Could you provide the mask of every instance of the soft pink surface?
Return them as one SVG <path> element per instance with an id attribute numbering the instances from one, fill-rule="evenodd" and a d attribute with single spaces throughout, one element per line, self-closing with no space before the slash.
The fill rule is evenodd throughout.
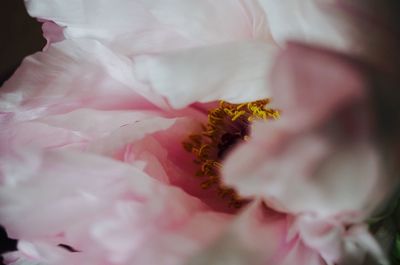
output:
<path id="1" fill-rule="evenodd" d="M 218 1 L 202 0 L 152 0 L 148 1 L 136 0 L 97 1 L 93 0 L 77 0 L 66 2 L 62 0 L 28 0 L 26 3 L 29 15 L 54 22 L 63 29 L 63 33 L 66 39 L 88 39 L 95 40 L 117 53 L 132 59 L 134 76 L 142 83 L 143 89 L 151 90 L 164 97 L 174 108 L 181 108 L 195 102 L 204 102 L 223 99 L 235 103 L 265 98 L 271 96 L 266 76 L 274 60 L 276 52 L 288 39 L 310 43 L 316 43 L 337 50 L 348 52 L 353 51 L 352 27 L 342 18 L 334 0 L 283 0 L 279 1 L 261 0 L 222 0 Z"/>
<path id="2" fill-rule="evenodd" d="M 45 48 L 44 46 L 43 50 L 47 50 L 51 43 L 54 43 L 59 42 L 65 39 L 63 31 L 63 28 L 52 21 L 50 21 L 42 19 L 38 19 L 38 21 L 42 23 L 42 32 L 47 42 Z"/>
<path id="3" fill-rule="evenodd" d="M 250 140 L 236 148 L 225 161 L 223 171 L 224 181 L 237 189 L 242 196 L 258 197 L 263 198 L 267 205 L 276 210 L 294 216 L 295 220 L 291 230 L 298 235 L 307 246 L 317 251 L 329 265 L 341 262 L 362 262 L 366 251 L 370 251 L 381 259 L 382 255 L 372 237 L 361 223 L 371 212 L 372 208 L 382 200 L 386 187 L 382 177 L 380 157 L 371 137 L 372 121 L 366 100 L 367 94 L 365 79 L 360 69 L 348 59 L 333 53 L 295 44 L 289 44 L 287 49 L 280 54 L 271 76 L 273 104 L 282 110 L 281 119 L 272 123 L 258 123 L 253 126 Z"/>
<path id="4" fill-rule="evenodd" d="M 46 264 L 133 264 L 153 264 L 160 259 L 166 260 L 163 264 L 179 264 L 198 251 L 220 233 L 231 216 L 212 209 L 230 210 L 214 193 L 201 192 L 198 181 L 193 177 L 196 168 L 192 158 L 182 147 L 182 142 L 191 132 L 198 131 L 200 123 L 205 121 L 206 115 L 200 107 L 177 110 L 164 110 L 149 101 L 156 102 L 157 96 L 142 95 L 135 91 L 136 86 L 128 72 L 123 72 L 126 62 L 100 44 L 86 48 L 92 41 L 66 41 L 51 45 L 46 52 L 36 54 L 26 59 L 12 78 L 5 83 L 1 93 L 0 172 L 0 219 L 10 237 L 19 239 L 19 253 L 10 254 L 7 259 L 12 263 L 24 260 Z M 56 245 L 66 244 L 81 252 L 71 253 Z"/>
<path id="5" fill-rule="evenodd" d="M 19 240 L 18 251 L 7 255 L 8 264 L 141 264 L 176 265 L 180 264 L 307 265 L 333 264 L 343 260 L 360 263 L 368 250 L 380 258 L 380 251 L 361 223 L 371 207 L 369 199 L 378 201 L 373 195 L 378 186 L 379 160 L 369 138 L 368 117 L 360 110 L 365 104 L 365 86 L 362 75 L 355 66 L 338 55 L 293 44 L 280 53 L 288 39 L 321 44 L 337 50 L 351 51 L 345 31 L 335 31 L 337 20 L 324 16 L 327 7 L 332 7 L 332 1 L 308 1 L 303 6 L 300 1 L 236 0 L 209 1 L 191 0 L 102 1 L 86 0 L 26 0 L 27 8 L 31 15 L 45 20 L 44 32 L 49 42 L 45 51 L 27 57 L 11 79 L 6 82 L 0 94 L 0 221 L 10 236 Z M 192 156 L 181 147 L 189 134 L 201 132 L 200 124 L 206 121 L 207 109 L 221 99 L 237 102 L 252 101 L 271 96 L 282 111 L 281 121 L 254 125 L 251 141 L 235 149 L 224 165 L 224 179 L 241 194 L 256 199 L 234 215 L 232 209 L 213 192 L 202 190 L 194 175 L 197 169 Z M 346 106 L 356 118 L 349 121 L 337 113 Z M 58 244 L 69 245 L 79 252 L 68 252 Z"/>

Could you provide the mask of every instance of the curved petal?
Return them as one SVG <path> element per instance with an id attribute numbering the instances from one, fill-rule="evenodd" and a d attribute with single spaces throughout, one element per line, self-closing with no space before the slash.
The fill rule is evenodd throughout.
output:
<path id="1" fill-rule="evenodd" d="M 326 216 L 355 211 L 364 216 L 370 211 L 372 206 L 382 199 L 386 183 L 381 175 L 382 171 L 380 158 L 375 145 L 372 140 L 372 125 L 367 106 L 364 101 L 366 94 L 365 80 L 355 64 L 350 64 L 348 59 L 330 52 L 303 46 L 289 45 L 279 58 L 272 73 L 272 97 L 277 99 L 276 105 L 282 106 L 282 118 L 278 121 L 256 124 L 251 134 L 252 139 L 235 150 L 224 164 L 223 170 L 224 180 L 238 189 L 239 193 L 248 196 L 262 196 L 271 207 L 294 214 L 312 212 L 322 216 Z"/>
<path id="2" fill-rule="evenodd" d="M 91 0 L 77 0 L 67 5 L 61 1 L 44 1 L 29 0 L 26 4 L 31 15 L 54 21 L 65 28 L 64 32 L 67 38 L 86 38 L 98 40 L 117 53 L 130 56 L 134 61 L 134 73 L 142 82 L 151 85 L 147 88 L 133 80 L 124 79 L 124 84 L 135 86 L 135 90 L 157 104 L 162 106 L 162 100 L 148 95 L 151 91 L 158 95 L 165 96 L 173 107 L 181 108 L 197 101 L 206 102 L 223 99 L 233 102 L 243 102 L 268 97 L 265 78 L 277 47 L 271 41 L 264 14 L 257 1 L 206 1 L 192 0 L 188 1 L 178 0 L 162 1 L 158 0 L 146 1 L 131 1 L 121 0 L 117 3 L 109 3 L 105 1 L 95 3 Z M 124 69 L 120 68 L 122 73 L 129 73 Z"/>
<path id="3" fill-rule="evenodd" d="M 292 40 L 311 44 L 320 45 L 342 51 L 354 51 L 356 48 L 353 37 L 354 29 L 341 11 L 336 1 L 332 0 L 259 0 L 267 15 L 267 19 L 273 37 L 275 41 L 282 45 L 288 40 Z"/>
<path id="4" fill-rule="evenodd" d="M 133 1 L 119 0 L 113 2 L 88 0 L 76 0 L 66 3 L 60 0 L 52 1 L 27 0 L 26 3 L 28 11 L 32 16 L 54 21 L 61 26 L 65 27 L 64 31 L 67 38 L 90 38 L 100 40 L 123 53 L 131 55 L 138 52 L 162 51 L 186 47 L 225 42 L 229 41 L 254 38 L 264 38 L 269 35 L 266 26 L 265 15 L 256 1 L 224 0 L 219 1 L 179 0 L 159 0 L 143 1 L 137 0 Z"/>
<path id="5" fill-rule="evenodd" d="M 261 42 L 239 42 L 192 49 L 182 50 L 178 52 L 147 56 L 139 56 L 134 58 L 134 71 L 138 79 L 149 84 L 152 90 L 166 97 L 171 105 L 175 108 L 181 108 L 197 101 L 202 102 L 207 102 L 221 99 L 236 103 L 252 101 L 270 96 L 270 91 L 268 87 L 267 78 L 277 47 Z"/>
<path id="6" fill-rule="evenodd" d="M 322 216 L 333 215 L 340 213 L 370 209 L 372 202 L 374 206 L 377 198 L 371 196 L 381 187 L 379 179 L 380 172 L 379 167 L 380 161 L 375 149 L 371 145 L 357 144 L 345 146 L 327 141 L 325 136 L 314 135 L 287 137 L 282 136 L 283 132 L 265 127 L 253 129 L 260 135 L 280 135 L 281 139 L 274 138 L 264 141 L 257 139 L 237 148 L 224 164 L 224 179 L 229 185 L 233 185 L 244 196 L 262 196 L 269 205 L 279 210 L 295 214 L 306 212 L 312 212 Z M 272 143 L 275 139 L 280 143 Z"/>
<path id="7" fill-rule="evenodd" d="M 13 76 L 4 84 L 0 98 L 0 112 L 5 113 L 12 113 L 13 118 L 17 120 L 28 120 L 52 114 L 62 113 L 74 110 L 80 107 L 102 109 L 126 109 L 134 107 L 140 109 L 153 109 L 158 108 L 149 101 L 158 102 L 162 105 L 162 100 L 155 95 L 149 95 L 134 78 L 131 72 L 131 62 L 128 58 L 117 55 L 107 48 L 96 41 L 85 40 L 65 41 L 52 45 L 46 52 L 39 52 L 26 58 Z"/>
<path id="8" fill-rule="evenodd" d="M 325 265 L 318 252 L 306 246 L 299 237 L 288 239 L 288 228 L 291 224 L 290 216 L 275 212 L 262 206 L 258 200 L 249 205 L 241 212 L 237 216 L 220 237 L 220 238 L 196 256 L 192 258 L 188 264 L 193 265 L 210 264 L 221 265 L 225 264 L 244 265 L 262 265 L 266 264 L 283 265 L 291 265 L 295 264 L 304 265 Z"/>
<path id="9" fill-rule="evenodd" d="M 366 76 L 359 63 L 341 54 L 314 46 L 308 46 L 304 44 L 289 42 L 286 47 L 279 54 L 269 76 L 271 95 L 273 99 L 272 104 L 282 112 L 282 117 L 285 121 L 285 125 L 291 127 L 294 131 L 298 132 L 309 129 L 330 118 L 335 112 L 346 105 L 355 105 L 366 100 L 368 86 Z"/>
<path id="10" fill-rule="evenodd" d="M 188 39 L 197 39 L 204 43 L 216 43 L 251 38 L 257 36 L 257 26 L 265 26 L 265 19 L 261 9 L 257 10 L 257 4 L 253 1 L 246 2 L 238 0 L 224 0 L 216 2 L 208 0 L 204 1 L 192 0 L 151 0 L 143 2 L 148 9 L 161 24 L 166 25 L 180 33 Z"/>
<path id="11" fill-rule="evenodd" d="M 293 229 L 297 229 L 300 236 L 305 244 L 309 247 L 319 252 L 327 264 L 364 264 L 367 254 L 371 254 L 380 264 L 388 264 L 384 254 L 377 242 L 369 232 L 367 226 L 363 224 L 358 224 L 346 227 L 343 224 L 339 218 L 318 219 L 311 215 L 304 215 L 297 218 Z"/>
<path id="12" fill-rule="evenodd" d="M 52 21 L 45 20 L 41 19 L 38 19 L 39 22 L 42 22 L 42 29 L 43 35 L 47 41 L 46 45 L 43 49 L 43 50 L 47 50 L 51 44 L 52 43 L 60 42 L 61 41 L 65 39 L 63 31 L 63 28 L 58 25 Z"/>
<path id="13" fill-rule="evenodd" d="M 138 260 L 145 260 L 165 255 L 166 259 L 163 264 L 170 264 L 170 259 L 180 262 L 197 251 L 216 236 L 230 218 L 226 215 L 212 212 L 197 199 L 174 187 L 167 186 L 151 178 L 134 166 L 86 153 L 67 151 L 26 152 L 22 155 L 15 153 L 1 159 L 8 164 L 8 171 L 2 166 L 0 170 L 6 179 L 20 179 L 16 182 L 7 181 L 0 189 L 0 220 L 5 226 L 9 235 L 22 240 L 19 247 L 30 259 L 52 264 L 67 264 L 72 257 L 79 257 L 84 264 L 101 264 L 106 261 L 112 264 L 131 264 Z M 57 244 L 66 244 L 77 250 L 76 254 L 62 250 Z M 29 164 L 26 160 L 34 160 L 38 162 Z M 207 230 L 199 229 L 206 226 Z"/>

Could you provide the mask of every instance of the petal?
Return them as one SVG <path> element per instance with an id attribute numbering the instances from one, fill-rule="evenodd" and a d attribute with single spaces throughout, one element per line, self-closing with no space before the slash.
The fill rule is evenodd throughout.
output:
<path id="1" fill-rule="evenodd" d="M 69 146 L 84 146 L 89 139 L 88 137 L 78 132 L 74 132 L 60 128 L 51 126 L 37 122 L 24 122 L 5 126 L 0 133 L 0 150 L 3 152 L 8 152 L 13 149 L 23 148 L 61 148 Z"/>
<path id="2" fill-rule="evenodd" d="M 96 37 L 100 39 L 111 37 L 114 35 L 126 32 L 128 27 L 136 24 L 145 25 L 146 19 L 150 17 L 145 11 L 141 4 L 136 1 L 126 1 L 122 0 L 112 3 L 105 1 L 100 2 L 88 0 L 89 1 L 74 0 L 67 4 L 62 1 L 45 1 L 27 0 L 25 3 L 28 11 L 31 16 L 53 21 L 61 26 L 65 26 L 65 34 L 68 39 L 70 35 L 77 37 Z M 143 23 L 137 23 L 141 21 Z"/>
<path id="3" fill-rule="evenodd" d="M 368 253 L 380 264 L 388 264 L 386 259 L 380 247 L 368 230 L 367 226 L 363 224 L 358 224 L 346 227 L 342 224 L 341 220 L 333 218 L 319 219 L 311 215 L 304 215 L 297 218 L 294 226 L 298 231 L 303 242 L 309 247 L 319 252 L 327 264 L 364 264 Z"/>
<path id="4" fill-rule="evenodd" d="M 184 149 L 182 143 L 187 140 L 190 134 L 201 130 L 199 123 L 195 122 L 191 119 L 184 118 L 174 119 L 171 126 L 162 130 L 149 134 L 142 138 L 137 138 L 128 142 L 120 151 L 118 158 L 127 163 L 134 163 L 138 161 L 144 162 L 144 166 L 143 170 L 150 176 L 168 184 L 179 187 L 189 194 L 198 198 L 214 210 L 222 212 L 227 212 L 231 213 L 235 211 L 234 207 L 230 207 L 226 200 L 222 199 L 217 190 L 212 188 L 208 189 L 201 188 L 201 184 L 204 180 L 195 176 L 198 169 L 198 165 L 194 161 L 193 155 Z M 144 122 L 138 122 L 131 129 L 125 130 L 125 138 L 132 139 L 144 129 L 140 127 L 147 124 Z M 118 143 L 120 139 L 118 134 L 112 134 L 107 141 L 111 143 Z M 148 123 L 151 131 L 153 122 L 157 121 L 161 123 L 160 119 L 154 119 Z M 98 146 L 95 142 L 93 146 Z"/>
<path id="5" fill-rule="evenodd" d="M 364 101 L 367 95 L 367 83 L 365 74 L 358 63 L 345 56 L 331 51 L 318 48 L 297 43 L 288 43 L 286 48 L 280 52 L 270 74 L 270 88 L 274 106 L 282 111 L 282 119 L 284 119 L 287 126 L 291 126 L 295 131 L 301 131 L 329 119 L 336 111 L 348 104 L 356 105 L 355 103 Z"/>
<path id="6" fill-rule="evenodd" d="M 379 179 L 380 171 L 379 167 L 380 161 L 375 149 L 371 145 L 357 144 L 346 146 L 335 146 L 319 136 L 311 135 L 306 137 L 284 138 L 275 147 L 271 144 L 256 140 L 237 148 L 225 162 L 223 172 L 225 181 L 239 190 L 243 196 L 262 196 L 269 205 L 279 210 L 292 213 L 313 212 L 323 216 L 337 214 L 343 211 L 353 211 L 370 209 L 370 203 L 382 196 L 370 197 L 381 187 Z M 261 135 L 272 135 L 281 133 L 265 127 L 261 132 L 257 127 L 253 129 Z"/>
<path id="7" fill-rule="evenodd" d="M 106 262 L 113 264 L 130 264 L 144 260 L 152 260 L 163 255 L 166 259 L 162 264 L 177 264 L 183 260 L 192 255 L 216 236 L 229 220 L 231 216 L 211 212 L 197 199 L 188 195 L 177 188 L 167 186 L 149 177 L 140 170 L 130 165 L 93 155 L 69 151 L 48 151 L 41 153 L 24 151 L 25 156 L 10 154 L 1 160 L 7 163 L 13 170 L 0 170 L 6 178 L 15 178 L 20 180 L 13 182 L 8 181 L 0 189 L 0 221 L 6 228 L 10 236 L 28 242 L 18 247 L 31 259 L 51 264 L 76 264 L 78 257 L 81 264 L 102 264 Z M 69 245 L 80 251 L 75 253 L 67 252 L 56 246 L 61 243 Z M 40 160 L 34 163 L 26 160 Z"/>
<path id="8" fill-rule="evenodd" d="M 148 108 L 155 108 L 149 101 L 158 101 L 156 95 L 149 96 L 149 100 L 140 95 L 146 93 L 132 76 L 131 69 L 131 62 L 128 58 L 117 55 L 99 43 L 91 40 L 81 40 L 77 41 L 66 41 L 52 45 L 46 52 L 40 52 L 26 58 L 11 79 L 4 84 L 0 98 L 0 112 L 14 112 L 14 119 L 23 120 L 36 118 L 50 114 L 64 113 L 81 107 L 101 109 L 107 109 Z"/>
<path id="9" fill-rule="evenodd" d="M 298 237 L 290 240 L 287 239 L 288 226 L 291 222 L 289 216 L 275 212 L 260 205 L 260 201 L 255 201 L 246 207 L 234 220 L 231 224 L 220 237 L 220 238 L 196 256 L 192 258 L 188 264 L 193 265 L 210 264 L 261 265 L 265 264 L 288 265 L 297 264 L 302 265 L 321 265 L 325 264 L 320 257 L 318 252 L 311 249 L 304 245 Z"/>
<path id="10" fill-rule="evenodd" d="M 171 105 L 175 108 L 181 108 L 197 101 L 202 102 L 207 102 L 222 99 L 234 103 L 252 101 L 270 96 L 266 77 L 269 72 L 277 47 L 260 42 L 241 42 L 184 50 L 177 52 L 160 55 L 148 56 L 139 56 L 134 59 L 134 71 L 138 79 L 149 84 L 152 90 L 166 97 Z"/>
<path id="11" fill-rule="evenodd" d="M 149 119 L 162 116 L 163 113 L 157 111 L 137 110 L 101 110 L 82 108 L 69 112 L 45 117 L 33 120 L 32 122 L 42 123 L 51 126 L 68 130 L 89 136 L 93 139 L 97 139 L 108 134 L 113 131 L 125 125 L 132 124 L 142 120 Z"/>
<path id="12" fill-rule="evenodd" d="M 14 179 L 14 181 L 5 181 L 0 190 L 1 201 L 0 214 L 1 220 L 11 237 L 28 239 L 46 235 L 55 235 L 104 207 L 106 198 L 112 199 L 120 192 L 122 183 L 132 181 L 137 182 L 136 187 L 141 187 L 136 194 L 138 198 L 151 191 L 152 182 L 150 178 L 144 177 L 142 173 L 130 166 L 103 158 L 75 152 L 47 152 L 43 154 L 26 150 L 4 156 L 2 160 L 8 168 L 2 166 L 1 172 L 6 179 Z M 127 176 L 138 176 L 133 179 Z M 25 225 L 29 218 L 29 226 Z"/>
<path id="13" fill-rule="evenodd" d="M 42 50 L 47 50 L 50 44 L 53 43 L 59 42 L 65 39 L 63 32 L 63 28 L 59 26 L 55 23 L 52 21 L 37 19 L 44 24 L 42 24 L 42 29 L 43 35 L 45 38 L 47 42 L 46 46 Z"/>
<path id="14" fill-rule="evenodd" d="M 156 19 L 145 7 L 141 1 L 133 1 L 119 0 L 113 3 L 105 1 L 81 0 L 76 0 L 67 4 L 62 1 L 42 1 L 30 0 L 26 2 L 27 10 L 31 16 L 53 21 L 64 28 L 64 34 L 67 39 L 94 39 L 99 41 L 122 54 L 131 55 L 139 51 L 143 52 L 147 52 L 168 49 L 175 46 L 186 46 L 192 43 L 185 39 L 176 32 L 160 24 Z"/>
<path id="15" fill-rule="evenodd" d="M 67 38 L 90 38 L 100 40 L 125 54 L 131 55 L 135 52 L 163 51 L 185 47 L 203 45 L 209 43 L 218 43 L 235 40 L 246 39 L 257 37 L 262 38 L 269 34 L 266 25 L 265 14 L 255 1 L 248 1 L 244 3 L 238 0 L 205 1 L 191 0 L 169 0 L 133 1 L 121 0 L 111 3 L 106 1 L 78 0 L 67 3 L 60 1 L 44 1 L 30 0 L 26 2 L 28 12 L 32 16 L 54 21 L 61 26 L 65 26 L 65 34 Z"/>
<path id="16" fill-rule="evenodd" d="M 262 196 L 269 205 L 279 210 L 295 214 L 311 212 L 324 216 L 356 211 L 363 217 L 384 197 L 383 193 L 387 192 L 386 179 L 382 177 L 381 159 L 371 138 L 371 121 L 367 106 L 363 102 L 366 97 L 365 80 L 356 64 L 343 57 L 323 50 L 290 45 L 280 55 L 273 71 L 271 86 L 272 96 L 276 101 L 277 107 L 282 106 L 282 118 L 278 121 L 254 124 L 250 141 L 237 148 L 225 162 L 223 169 L 224 180 L 238 189 L 239 193 L 245 196 Z"/>
<path id="17" fill-rule="evenodd" d="M 131 126 L 139 121 L 155 119 L 156 111 L 111 111 L 84 109 L 68 112 L 69 113 L 48 116 L 30 121 L 16 122 L 11 122 L 4 124 L 3 129 L 0 133 L 0 148 L 3 152 L 12 151 L 13 149 L 26 148 L 54 149 L 65 148 L 78 148 L 82 150 L 91 151 L 105 149 L 106 142 L 101 146 L 101 138 L 106 138 L 106 136 L 120 130 L 125 126 Z M 129 132 L 131 139 L 136 138 L 141 138 L 143 133 L 143 129 L 138 131 Z M 158 124 L 149 130 L 157 130 L 166 122 L 160 118 Z M 97 145 L 96 148 L 91 148 L 90 145 Z M 144 134 L 149 133 L 149 131 L 144 130 Z"/>
<path id="18" fill-rule="evenodd" d="M 267 15 L 267 21 L 270 26 L 270 30 L 275 41 L 282 45 L 289 40 L 293 40 L 327 47 L 343 51 L 355 50 L 353 35 L 354 28 L 351 28 L 351 24 L 349 20 L 344 17 L 336 2 L 332 0 L 279 0 L 259 0 Z"/>
<path id="19" fill-rule="evenodd" d="M 175 119 L 165 119 L 156 117 L 156 118 L 141 120 L 143 121 L 138 121 L 132 124 L 126 124 L 122 126 L 108 135 L 100 138 L 90 143 L 87 147 L 89 151 L 104 155 L 112 153 L 122 148 L 127 144 L 132 143 L 141 139 L 147 135 L 158 131 L 162 131 L 168 129 L 175 123 Z"/>

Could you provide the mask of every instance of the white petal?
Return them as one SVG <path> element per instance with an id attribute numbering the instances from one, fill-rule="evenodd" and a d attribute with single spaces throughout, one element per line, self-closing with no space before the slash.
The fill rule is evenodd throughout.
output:
<path id="1" fill-rule="evenodd" d="M 205 43 L 213 43 L 225 41 L 230 41 L 240 39 L 246 39 L 255 35 L 253 23 L 260 24 L 260 20 L 265 23 L 265 19 L 262 12 L 258 12 L 253 1 L 248 1 L 244 4 L 241 3 L 244 1 L 232 0 L 227 0 L 213 1 L 207 0 L 203 1 L 195 0 L 147 0 L 142 2 L 148 7 L 150 12 L 155 16 L 157 20 L 180 33 L 189 39 L 198 39 Z M 253 10 L 248 9 L 253 7 Z"/>
<path id="2" fill-rule="evenodd" d="M 354 211 L 366 215 L 376 203 L 381 200 L 382 195 L 380 191 L 380 159 L 374 147 L 368 143 L 357 143 L 347 146 L 330 142 L 319 135 L 312 134 L 300 137 L 293 141 L 283 135 L 279 136 L 279 132 L 268 130 L 271 125 L 264 125 L 264 131 L 258 135 L 268 135 L 278 143 L 284 142 L 283 148 L 279 149 L 266 145 L 259 141 L 250 142 L 238 147 L 225 162 L 223 170 L 225 180 L 229 185 L 233 185 L 244 196 L 262 196 L 270 206 L 279 210 L 295 214 L 307 212 L 311 212 L 321 216 L 327 216 Z M 353 216 L 358 220 L 360 216 Z"/>
<path id="3" fill-rule="evenodd" d="M 288 40 L 294 40 L 322 45 L 329 47 L 346 51 L 352 47 L 352 36 L 349 28 L 350 24 L 338 11 L 335 1 L 331 0 L 259 0 L 267 15 L 268 24 L 270 25 L 270 30 L 275 41 L 283 45 Z"/>
<path id="4" fill-rule="evenodd" d="M 266 23 L 265 14 L 256 1 L 224 0 L 217 1 L 187 0 L 148 0 L 144 1 L 136 0 L 131 1 L 127 0 L 104 1 L 90 0 L 74 0 L 66 2 L 61 0 L 26 0 L 27 8 L 30 15 L 53 21 L 60 25 L 65 27 L 64 32 L 66 38 L 90 38 L 99 40 L 124 53 L 132 55 L 136 52 L 162 51 L 192 46 L 255 38 L 263 39 L 268 38 L 269 34 Z"/>
<path id="5" fill-rule="evenodd" d="M 267 78 L 275 53 L 275 46 L 260 42 L 241 42 L 239 43 L 231 43 L 201 48 L 189 49 L 167 54 L 150 56 L 142 56 L 134 58 L 134 71 L 139 80 L 147 82 L 154 91 L 166 97 L 172 106 L 176 108 L 181 108 L 196 101 L 205 102 L 221 99 L 236 103 L 251 101 L 268 97 L 269 93 Z"/>

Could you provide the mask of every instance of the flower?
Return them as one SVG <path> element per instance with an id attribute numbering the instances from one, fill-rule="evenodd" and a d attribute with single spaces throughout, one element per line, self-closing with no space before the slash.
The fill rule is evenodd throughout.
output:
<path id="1" fill-rule="evenodd" d="M 349 206 L 338 196 L 323 198 L 320 192 L 330 188 L 347 195 L 348 182 L 355 180 L 358 185 L 364 172 L 348 174 L 334 182 L 337 171 L 326 168 L 326 183 L 313 183 L 314 168 L 321 163 L 319 156 L 329 161 L 331 139 L 337 137 L 324 130 L 344 103 L 357 103 L 366 97 L 364 79 L 356 66 L 337 54 L 297 45 L 284 46 L 288 39 L 328 46 L 334 50 L 351 51 L 353 47 L 346 28 L 324 12 L 324 8 L 339 11 L 332 1 L 307 1 L 304 5 L 296 1 L 201 1 L 197 0 L 145 1 L 44 1 L 28 0 L 26 4 L 31 15 L 43 19 L 48 45 L 44 51 L 27 57 L 11 79 L 5 83 L 0 95 L 0 122 L 3 129 L 0 133 L 0 223 L 4 225 L 10 237 L 18 239 L 18 251 L 5 255 L 9 264 L 30 263 L 51 264 L 236 264 L 332 264 L 349 260 L 361 263 L 367 251 L 382 259 L 379 248 L 361 223 L 369 211 L 364 209 L 365 200 L 379 198 L 363 196 L 363 191 L 375 191 L 378 173 L 371 170 L 354 203 Z M 202 188 L 203 180 L 195 177 L 199 167 L 193 160 L 194 149 L 186 150 L 182 147 L 193 134 L 200 135 L 204 127 L 221 130 L 230 138 L 224 143 L 211 142 L 210 146 L 223 153 L 215 163 L 222 163 L 221 179 L 246 201 L 240 210 L 230 206 L 215 190 Z M 277 108 L 282 109 L 283 116 L 278 122 L 250 123 L 261 117 L 270 96 Z M 223 110 L 222 118 L 230 123 L 211 127 L 213 120 L 207 117 L 207 111 Z M 365 153 L 372 166 L 379 165 L 367 134 Z M 334 77 L 324 91 L 329 97 L 320 104 L 321 73 L 327 78 Z M 299 178 L 282 170 L 291 164 L 303 170 Z M 219 110 L 215 100 L 228 101 Z M 287 153 L 286 144 L 293 146 L 293 153 Z M 307 78 L 299 76 L 298 69 L 302 69 Z M 277 112 L 272 109 L 267 112 L 276 118 Z M 302 190 L 290 189 L 293 182 Z M 242 135 L 233 134 L 238 127 Z"/>

